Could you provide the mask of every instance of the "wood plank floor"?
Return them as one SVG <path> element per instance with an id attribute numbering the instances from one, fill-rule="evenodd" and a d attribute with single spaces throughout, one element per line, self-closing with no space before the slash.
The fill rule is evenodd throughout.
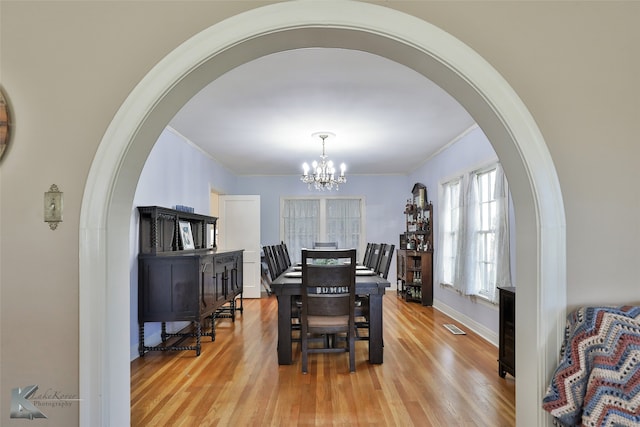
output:
<path id="1" fill-rule="evenodd" d="M 301 374 L 299 343 L 294 343 L 294 365 L 280 367 L 277 362 L 277 302 L 275 296 L 245 301 L 245 311 L 233 321 L 221 318 L 217 324 L 217 337 L 215 343 L 205 336 L 201 357 L 195 357 L 195 351 L 149 353 L 131 363 L 131 421 L 133 426 L 447 426 L 515 426 L 515 380 L 508 375 L 504 380 L 497 373 L 497 349 L 459 324 L 433 308 L 403 301 L 391 290 L 384 298 L 384 364 L 371 366 L 368 362 L 368 342 L 356 342 L 356 373 L 348 374 L 348 354 L 311 354 L 308 375 Z M 467 335 L 453 335 L 443 327 L 443 323 L 453 323 L 467 331 Z"/>

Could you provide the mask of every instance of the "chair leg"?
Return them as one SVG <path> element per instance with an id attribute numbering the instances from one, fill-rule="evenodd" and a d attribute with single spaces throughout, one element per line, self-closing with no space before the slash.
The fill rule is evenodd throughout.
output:
<path id="1" fill-rule="evenodd" d="M 353 332 L 351 332 L 348 337 L 349 341 L 348 346 L 349 344 L 349 360 L 350 372 L 355 372 L 355 337 Z"/>
<path id="2" fill-rule="evenodd" d="M 305 331 L 301 331 L 301 337 L 300 336 L 301 341 L 302 363 L 302 373 L 305 374 L 308 372 L 308 344 L 307 337 L 302 335 L 302 333 Z"/>

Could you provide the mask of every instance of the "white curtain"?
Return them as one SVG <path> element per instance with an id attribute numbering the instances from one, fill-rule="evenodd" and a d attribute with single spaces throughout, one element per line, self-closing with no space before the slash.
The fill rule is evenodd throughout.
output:
<path id="1" fill-rule="evenodd" d="M 440 232 L 439 241 L 441 250 L 435 251 L 436 259 L 436 265 L 440 266 L 440 283 L 444 283 L 452 286 L 457 290 L 461 290 L 462 282 L 462 270 L 464 254 L 462 245 L 464 228 L 463 227 L 463 205 L 462 178 L 458 178 L 443 185 L 443 189 L 442 200 L 439 218 L 442 224 L 439 228 Z"/>
<path id="2" fill-rule="evenodd" d="M 497 224 L 495 225 L 496 235 L 495 239 L 496 271 L 495 286 L 493 288 L 493 295 L 490 295 L 490 299 L 494 302 L 498 303 L 498 292 L 496 292 L 496 287 L 511 287 L 510 250 L 510 236 L 508 216 L 509 202 L 509 196 L 508 185 L 502 167 L 498 163 L 496 171 L 495 193 L 496 205 L 496 218 Z"/>
<path id="3" fill-rule="evenodd" d="M 284 241 L 287 245 L 292 262 L 300 262 L 301 249 L 313 247 L 315 241 L 337 241 L 339 248 L 354 248 L 359 249 L 362 229 L 362 204 L 361 199 L 333 198 L 317 198 L 315 199 L 284 199 L 282 211 L 283 237 Z"/>
<path id="4" fill-rule="evenodd" d="M 477 238 L 480 227 L 480 208 L 478 198 L 478 183 L 476 174 L 472 174 L 467 189 L 464 207 L 465 218 L 462 234 L 464 237 L 461 247 L 462 253 L 461 283 L 460 290 L 464 295 L 478 295 L 480 288 L 480 281 L 478 265 L 480 245 Z"/>
<path id="5" fill-rule="evenodd" d="M 318 240 L 320 229 L 320 201 L 317 199 L 285 199 L 283 205 L 283 232 L 289 253 L 292 262 L 300 262 L 301 249 L 306 248 L 312 248 L 314 242 Z"/>
<path id="6" fill-rule="evenodd" d="M 481 295 L 496 304 L 498 299 L 497 286 L 511 286 L 510 255 L 508 219 L 508 188 L 502 167 L 498 164 L 495 170 L 495 182 L 489 192 L 493 194 L 493 199 L 491 203 L 485 203 L 481 206 L 478 173 L 471 174 L 465 204 L 465 210 L 466 218 L 464 222 L 465 232 L 465 237 L 462 249 L 464 253 L 464 260 L 462 268 L 463 276 L 461 292 L 466 295 Z M 480 209 L 485 209 L 484 214 L 485 219 L 489 216 L 488 211 L 495 209 L 492 224 L 481 224 Z"/>
<path id="7" fill-rule="evenodd" d="M 333 242 L 337 242 L 339 248 L 353 248 L 358 249 L 360 244 L 361 216 L 361 204 L 359 199 L 327 199 L 326 204 L 326 229 L 327 241 Z"/>

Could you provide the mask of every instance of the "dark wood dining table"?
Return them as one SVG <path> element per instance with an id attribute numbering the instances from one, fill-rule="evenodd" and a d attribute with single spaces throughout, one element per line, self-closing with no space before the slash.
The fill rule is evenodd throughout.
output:
<path id="1" fill-rule="evenodd" d="M 356 295 L 369 295 L 369 362 L 373 364 L 383 364 L 383 317 L 382 302 L 385 289 L 391 286 L 389 281 L 377 275 L 363 275 L 359 273 L 356 277 Z M 301 295 L 302 277 L 289 277 L 289 273 L 296 271 L 293 266 L 271 282 L 271 290 L 278 298 L 278 341 L 277 348 L 279 365 L 287 365 L 292 364 L 291 315 L 291 309 L 292 297 Z"/>

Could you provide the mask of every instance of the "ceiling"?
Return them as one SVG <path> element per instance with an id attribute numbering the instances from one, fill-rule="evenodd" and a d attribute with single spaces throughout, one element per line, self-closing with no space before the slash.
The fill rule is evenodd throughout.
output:
<path id="1" fill-rule="evenodd" d="M 326 155 L 337 164 L 346 162 L 348 174 L 404 174 L 416 169 L 441 148 L 454 140 L 474 125 L 474 120 L 459 103 L 431 81 L 411 69 L 382 57 L 361 51 L 330 48 L 304 48 L 271 54 L 244 64 L 217 78 L 192 98 L 174 117 L 169 126 L 213 157 L 236 175 L 296 175 L 302 172 L 302 163 L 319 159 L 322 149 L 321 139 L 311 135 L 318 132 L 331 132 L 336 136 L 326 140 Z"/>

